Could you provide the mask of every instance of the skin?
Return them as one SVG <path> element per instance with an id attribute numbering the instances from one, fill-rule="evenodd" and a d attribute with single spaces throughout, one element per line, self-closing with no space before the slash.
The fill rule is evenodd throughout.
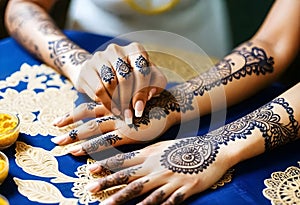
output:
<path id="1" fill-rule="evenodd" d="M 298 52 L 299 46 L 300 27 L 298 22 L 300 4 L 299 0 L 277 0 L 257 33 L 250 39 L 236 48 L 210 70 L 197 77 L 163 92 L 158 96 L 148 101 L 144 111 L 142 117 L 133 119 L 133 125 L 128 125 L 121 119 L 110 114 L 103 104 L 82 104 L 72 112 L 60 119 L 55 125 L 62 126 L 90 116 L 98 116 L 67 134 L 51 139 L 56 143 L 61 145 L 84 139 L 90 139 L 70 149 L 70 153 L 74 155 L 81 155 L 90 154 L 116 146 L 125 144 L 149 141 L 155 139 L 173 125 L 190 120 L 209 113 L 213 110 L 218 109 L 235 104 L 247 98 L 272 82 L 283 73 Z M 173 204 L 180 203 L 190 196 L 205 190 L 213 184 L 231 167 L 244 160 L 258 155 L 299 138 L 299 122 L 300 118 L 299 93 L 300 83 L 257 110 L 240 119 L 203 136 L 197 136 L 185 139 L 160 142 L 131 153 L 117 155 L 113 157 L 96 163 L 89 168 L 92 173 L 97 173 L 103 169 L 120 170 L 109 176 L 88 185 L 87 189 L 94 192 L 119 184 L 128 183 L 127 187 L 107 199 L 103 204 L 121 204 L 144 193 L 150 193 L 140 204 Z M 226 101 L 220 101 L 221 93 Z M 99 137 L 88 138 L 95 135 Z"/>
<path id="2" fill-rule="evenodd" d="M 5 22 L 8 30 L 13 37 L 30 52 L 38 58 L 55 69 L 62 74 L 69 78 L 78 91 L 86 93 L 90 98 L 96 102 L 102 102 L 105 107 L 117 115 L 122 115 L 128 124 L 132 124 L 132 119 L 134 115 L 140 117 L 144 109 L 146 102 L 154 95 L 160 92 L 166 85 L 166 79 L 162 73 L 149 60 L 148 55 L 143 46 L 137 43 L 132 43 L 126 46 L 119 46 L 115 44 L 111 44 L 103 51 L 98 51 L 92 54 L 81 48 L 73 42 L 59 30 L 47 13 L 56 1 L 52 0 L 47 1 L 41 0 L 11 0 L 8 3 L 5 15 Z"/>

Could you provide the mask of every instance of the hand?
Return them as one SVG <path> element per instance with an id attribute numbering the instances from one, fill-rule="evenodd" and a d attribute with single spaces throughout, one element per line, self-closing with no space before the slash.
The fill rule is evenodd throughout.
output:
<path id="1" fill-rule="evenodd" d="M 193 137 L 184 139 L 160 142 L 137 151 L 127 153 L 119 154 L 113 157 L 94 163 L 88 167 L 89 171 L 94 174 L 98 173 L 103 169 L 116 170 L 120 170 L 108 176 L 92 182 L 87 185 L 86 189 L 94 193 L 115 186 L 123 184 L 128 184 L 125 188 L 119 191 L 100 204 L 108 205 L 122 204 L 133 198 L 149 192 L 149 195 L 139 204 L 180 204 L 186 199 L 192 195 L 204 191 L 210 187 L 221 178 L 230 167 L 230 157 L 220 149 L 217 157 L 212 155 L 214 147 L 208 141 L 204 140 L 200 137 Z"/>
<path id="2" fill-rule="evenodd" d="M 56 144 L 63 145 L 92 137 L 94 137 L 85 141 L 79 145 L 75 146 L 70 149 L 70 153 L 77 156 L 80 155 L 89 154 L 107 149 L 113 146 L 151 141 L 159 136 L 173 125 L 174 125 L 180 113 L 178 112 L 171 112 L 167 109 L 170 107 L 174 109 L 178 108 L 174 97 L 168 91 L 163 91 L 160 96 L 154 97 L 149 101 L 145 109 L 142 117 L 138 118 L 134 118 L 134 123 L 129 125 L 119 118 L 111 114 L 109 110 L 104 107 L 103 104 L 89 103 L 85 103 L 80 105 L 71 113 L 55 121 L 54 125 L 61 127 L 85 118 L 94 118 L 89 121 L 72 130 L 72 131 L 64 135 L 50 139 Z"/>
<path id="3" fill-rule="evenodd" d="M 105 107 L 116 115 L 121 115 L 125 117 L 125 121 L 128 125 L 132 123 L 133 115 L 133 109 L 135 117 L 141 117 L 147 101 L 153 96 L 161 92 L 166 85 L 166 79 L 162 73 L 149 61 L 148 55 L 143 46 L 137 43 L 132 43 L 124 47 L 114 44 L 110 44 L 105 51 L 99 51 L 94 53 L 92 57 L 84 62 L 75 80 L 72 80 L 74 85 L 79 91 L 84 92 L 93 100 L 96 102 L 101 102 Z"/>

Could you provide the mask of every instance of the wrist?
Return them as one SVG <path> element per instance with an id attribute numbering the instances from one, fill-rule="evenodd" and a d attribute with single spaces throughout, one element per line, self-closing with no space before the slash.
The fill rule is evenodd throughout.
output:
<path id="1" fill-rule="evenodd" d="M 237 139 L 234 141 L 229 142 L 227 145 L 221 145 L 221 149 L 223 149 L 227 156 L 229 165 L 231 167 L 243 161 L 256 156 L 263 153 L 264 151 L 264 139 L 259 135 L 259 131 L 257 130 L 253 130 L 253 132 L 251 136 L 246 139 L 240 138 L 242 139 Z"/>
<path id="2" fill-rule="evenodd" d="M 88 59 L 91 57 L 91 54 L 88 52 L 82 49 L 77 49 L 69 52 L 68 56 L 65 61 L 61 69 L 66 77 L 70 79 L 70 80 L 73 84 L 77 81 L 81 71 L 82 67 L 82 66 L 86 61 Z"/>

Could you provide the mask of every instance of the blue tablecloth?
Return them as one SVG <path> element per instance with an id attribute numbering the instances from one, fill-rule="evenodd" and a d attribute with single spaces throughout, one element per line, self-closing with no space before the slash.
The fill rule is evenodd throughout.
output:
<path id="1" fill-rule="evenodd" d="M 265 187 L 264 183 L 264 179 L 269 178 L 273 171 L 285 170 L 288 166 L 295 166 L 299 160 L 300 152 L 300 142 L 299 141 L 282 147 L 278 149 L 238 164 L 235 168 L 232 181 L 224 186 L 214 190 L 208 190 L 202 193 L 195 195 L 187 200 L 184 204 L 197 205 L 195 204 L 207 205 L 260 204 L 270 204 L 270 201 L 263 196 L 262 191 Z M 0 80 L 4 79 L 8 76 L 17 71 L 23 63 L 27 63 L 31 65 L 40 64 L 41 62 L 35 59 L 18 45 L 13 39 L 8 38 L 0 41 Z M 10 168 L 9 175 L 5 182 L 0 187 L 0 193 L 8 198 L 11 205 L 39 204 L 29 200 L 17 191 L 17 187 L 12 177 L 27 179 L 37 178 L 24 173 L 17 165 L 14 159 L 15 151 L 15 145 L 3 151 L 8 156 L 10 163 Z M 275 83 L 262 91 L 252 98 L 233 107 L 228 110 L 226 122 L 230 122 L 246 114 L 267 102 L 286 90 L 288 88 Z M 111 38 L 82 32 L 77 32 L 67 31 L 66 34 L 74 41 L 84 48 L 92 52 L 100 46 Z M 50 141 L 50 137 L 40 136 L 31 137 L 21 133 L 19 140 L 25 142 L 30 145 L 51 149 L 55 145 Z M 72 165 L 77 167 L 87 162 L 85 157 L 78 157 L 66 156 L 60 159 L 66 166 L 62 168 L 65 173 L 73 174 Z M 199 128 L 199 135 L 207 132 L 210 120 L 210 116 L 205 116 L 201 121 Z M 63 191 L 64 197 L 73 197 L 70 184 L 58 184 L 58 188 Z M 162 136 L 159 140 L 165 140 L 177 132 L 177 127 L 173 127 Z M 125 151 L 140 148 L 146 145 L 135 145 L 133 146 L 120 147 Z M 137 200 L 133 200 L 130 204 L 135 204 Z M 18 89 L 25 89 L 20 85 Z"/>

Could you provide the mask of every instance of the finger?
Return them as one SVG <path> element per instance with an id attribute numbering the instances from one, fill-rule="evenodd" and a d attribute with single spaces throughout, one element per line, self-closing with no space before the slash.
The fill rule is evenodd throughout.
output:
<path id="1" fill-rule="evenodd" d="M 119 83 L 118 88 L 119 92 L 119 96 L 120 108 L 123 113 L 125 118 L 125 122 L 128 124 L 132 124 L 132 116 L 130 108 L 130 103 L 132 96 L 132 92 L 134 81 L 134 79 L 132 73 L 132 68 L 128 62 L 127 63 L 127 59 L 124 59 L 118 58 L 116 62 L 114 63 L 117 74 L 118 81 Z M 114 93 L 113 99 L 115 99 L 115 95 Z"/>
<path id="2" fill-rule="evenodd" d="M 72 130 L 68 133 L 61 136 L 57 136 L 57 137 L 51 139 L 51 141 L 57 144 L 62 145 L 68 144 L 79 140 L 85 139 L 92 136 L 109 132 L 115 129 L 116 129 L 116 122 L 118 118 L 114 116 L 105 116 L 107 117 L 97 118 L 89 121 L 83 124 Z"/>
<path id="3" fill-rule="evenodd" d="M 123 189 L 119 191 L 101 203 L 104 205 L 111 204 L 122 204 L 128 201 L 145 193 L 160 186 L 161 185 L 160 180 L 161 182 L 160 176 L 157 176 L 153 178 L 149 176 L 147 176 L 138 179 L 130 183 Z"/>
<path id="4" fill-rule="evenodd" d="M 145 159 L 145 157 L 143 157 L 140 155 L 140 151 L 135 151 L 131 152 L 118 154 L 117 155 L 101 161 L 98 161 L 91 165 L 86 168 L 92 173 L 97 173 L 102 171 L 103 169 L 114 170 L 122 168 L 136 166 L 134 165 L 141 164 Z"/>
<path id="5" fill-rule="evenodd" d="M 141 117 L 148 97 L 150 80 L 151 80 L 151 66 L 150 64 L 148 55 L 144 48 L 141 44 L 134 42 L 123 48 L 128 56 L 128 60 L 130 64 L 133 69 L 134 80 L 134 85 L 132 102 L 132 106 L 134 109 L 134 115 L 137 117 Z"/>
<path id="6" fill-rule="evenodd" d="M 75 145 L 75 146 L 69 149 L 69 151 L 72 155 L 77 156 L 91 154 L 105 150 L 110 148 L 119 146 L 121 145 L 133 143 L 134 141 L 122 135 L 117 131 L 114 131 L 107 133 L 97 137 L 95 137 L 87 141 L 86 141 L 79 145 Z"/>
<path id="7" fill-rule="evenodd" d="M 60 127 L 65 126 L 69 124 L 73 123 L 86 118 L 93 118 L 105 116 L 110 114 L 109 110 L 106 109 L 103 105 L 104 104 L 100 104 L 93 102 L 89 102 L 87 103 L 83 103 L 78 106 L 71 112 L 61 117 L 57 118 L 53 121 L 53 125 Z"/>
<path id="8" fill-rule="evenodd" d="M 133 70 L 135 81 L 133 94 L 132 105 L 134 109 L 136 118 L 137 117 L 141 117 L 147 100 L 148 100 L 149 88 L 150 81 L 151 77 L 150 68 L 150 64 L 147 58 L 140 54 L 136 55 L 132 55 L 128 57 L 133 67 Z"/>
<path id="9" fill-rule="evenodd" d="M 149 204 L 162 204 L 165 200 L 165 199 L 171 195 L 174 190 L 176 190 L 176 186 L 175 188 L 173 185 L 168 183 L 168 184 L 165 185 L 154 191 L 140 203 L 136 205 Z"/>
<path id="10" fill-rule="evenodd" d="M 141 164 L 140 166 L 131 167 L 120 171 L 115 173 L 99 179 L 87 185 L 86 189 L 93 193 L 115 186 L 129 183 L 130 182 L 139 178 L 144 175 Z"/>
<path id="11" fill-rule="evenodd" d="M 115 72 L 112 66 L 109 62 L 104 62 L 107 64 L 102 64 L 102 66 L 98 68 L 98 72 L 101 79 L 101 82 L 104 89 L 99 89 L 101 90 L 96 91 L 96 95 L 101 99 L 101 101 L 108 110 L 112 111 L 112 108 L 116 108 L 115 101 L 118 102 L 118 97 L 114 99 L 112 99 L 112 95 L 119 96 L 117 85 L 118 85 L 118 80 Z M 105 56 L 101 53 L 99 53 L 96 57 L 100 58 L 98 61 L 101 61 L 101 58 L 103 59 Z M 119 115 L 120 115 L 120 111 L 119 113 L 117 109 L 113 110 L 114 114 Z"/>
<path id="12" fill-rule="evenodd" d="M 181 204 L 184 200 L 188 198 L 188 195 L 184 194 L 187 193 L 187 192 L 186 188 L 182 187 L 180 188 L 173 193 L 172 194 L 163 204 L 162 202 L 162 205 L 166 205 L 173 204 L 171 205 L 175 204 L 173 205 Z"/>

